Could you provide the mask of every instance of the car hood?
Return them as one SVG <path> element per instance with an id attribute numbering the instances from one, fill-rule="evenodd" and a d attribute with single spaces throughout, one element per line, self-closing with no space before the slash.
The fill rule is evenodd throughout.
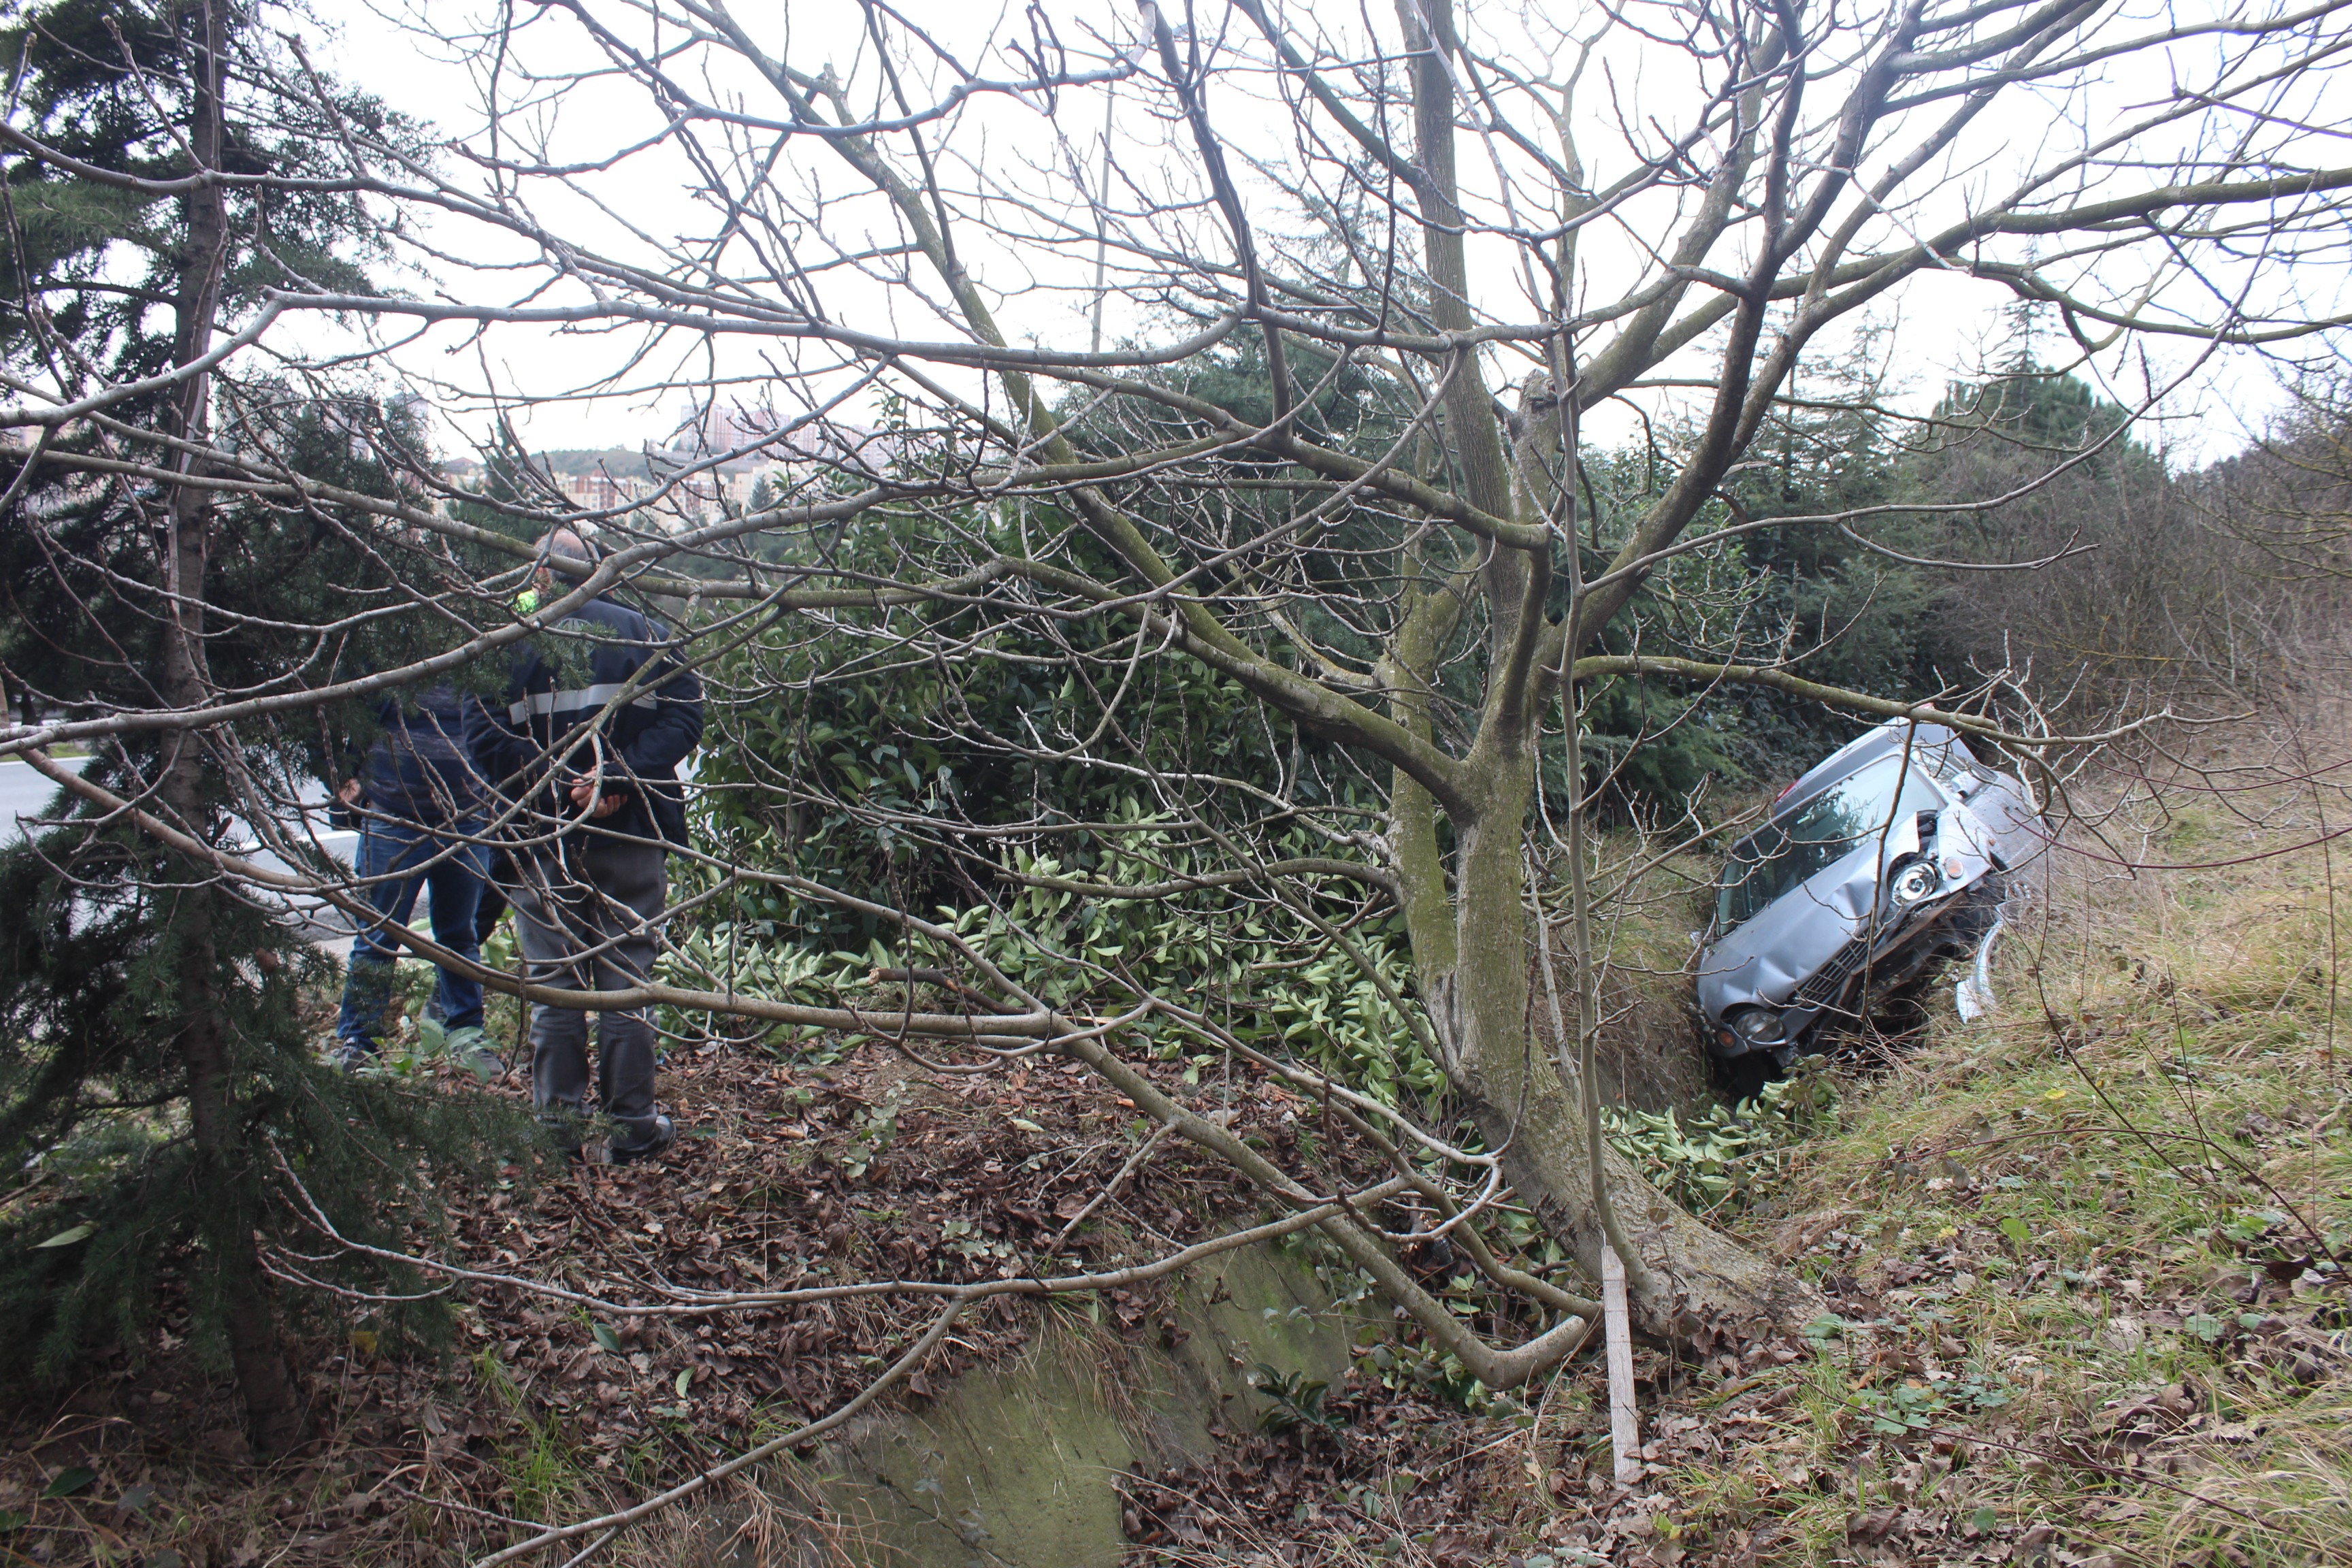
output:
<path id="1" fill-rule="evenodd" d="M 2036 810 L 2021 783 L 2003 774 L 1977 779 L 1974 787 L 1960 796 L 1969 824 L 1980 841 L 1988 842 L 2013 877 L 2033 871 L 2053 843 L 2049 821 Z"/>
<path id="2" fill-rule="evenodd" d="M 1871 921 L 1883 878 L 1882 868 L 1921 848 L 1916 817 L 1895 824 L 1883 837 L 1864 843 L 1760 910 L 1700 955 L 1697 982 L 1699 1002 L 1710 1020 L 1719 1019 L 1727 1008 L 1754 1000 L 1780 1005 L 1804 979 L 1817 972 Z"/>

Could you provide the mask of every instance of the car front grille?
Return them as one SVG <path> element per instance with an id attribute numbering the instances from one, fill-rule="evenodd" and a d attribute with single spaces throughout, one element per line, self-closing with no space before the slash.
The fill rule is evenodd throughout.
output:
<path id="1" fill-rule="evenodd" d="M 1816 1010 L 1832 1006 L 1840 999 L 1853 975 L 1865 963 L 1871 946 L 1869 932 L 1854 937 L 1791 994 L 1788 1005 L 1795 1009 Z"/>

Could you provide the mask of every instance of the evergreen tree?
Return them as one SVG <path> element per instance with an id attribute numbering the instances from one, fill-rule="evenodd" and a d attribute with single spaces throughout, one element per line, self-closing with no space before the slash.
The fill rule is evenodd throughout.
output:
<path id="1" fill-rule="evenodd" d="M 1739 558 L 1755 578 L 1740 638 L 1747 656 L 1769 660 L 1801 654 L 1801 671 L 1811 679 L 1889 697 L 1920 698 L 1941 686 L 1921 647 L 1933 586 L 1918 569 L 1865 548 L 1855 534 L 1917 554 L 1915 525 L 1879 518 L 1852 531 L 1819 522 L 1793 523 L 1748 534 Z M 1896 502 L 1905 497 L 1900 440 L 1885 411 L 1876 338 L 1867 333 L 1849 354 L 1807 365 L 1759 433 L 1750 466 L 1724 487 L 1738 519 L 1821 518 Z M 1767 776 L 1790 777 L 1855 731 L 1855 722 L 1773 691 L 1738 693 L 1749 758 Z"/>
<path id="2" fill-rule="evenodd" d="M 509 423 L 502 419 L 494 432 L 489 447 L 481 453 L 483 473 L 473 491 L 480 500 L 458 501 L 453 512 L 459 521 L 519 538 L 536 539 L 533 523 L 515 515 L 516 509 L 543 509 L 561 498 L 544 458 L 532 458 Z"/>
<path id="3" fill-rule="evenodd" d="M 55 1376 L 91 1346 L 132 1338 L 169 1289 L 185 1293 L 199 1343 L 233 1369 L 257 1450 L 278 1451 L 299 1437 L 303 1417 L 265 1239 L 295 1222 L 273 1175 L 289 1160 L 341 1228 L 388 1238 L 417 1166 L 400 1147 L 477 1148 L 479 1112 L 342 1082 L 310 1062 L 299 1005 L 330 966 L 275 914 L 223 880 L 208 849 L 288 810 L 320 762 L 318 733 L 258 724 L 183 731 L 165 721 L 110 742 L 84 775 L 143 804 L 195 846 L 183 853 L 65 796 L 66 824 L 0 858 L 8 935 L 0 945 L 0 1158 L 10 1175 L 0 1307 L 15 1331 L 0 1348 L 0 1373 Z M 19 12 L 0 44 L 20 73 L 21 124 L 81 170 L 37 154 L 8 161 L 13 307 L 0 317 L 0 350 L 26 380 L 62 387 L 133 381 L 197 362 L 277 284 L 359 281 L 382 237 L 355 196 L 184 177 L 206 172 L 333 178 L 338 142 L 306 102 L 268 93 L 254 54 L 271 37 L 257 7 L 197 0 L 63 0 Z M 362 519 L 280 510 L 179 480 L 202 475 L 205 448 L 228 445 L 305 474 L 383 497 L 396 487 L 386 454 L 419 451 L 425 436 L 405 408 L 321 388 L 194 374 L 55 433 L 47 455 L 120 453 L 145 471 L 102 479 L 53 461 L 0 473 L 16 502 L 0 523 L 0 575 L 11 585 L 1 647 L 15 687 L 67 710 L 180 712 L 324 665 L 325 675 L 414 653 L 416 633 L 380 624 L 321 653 L 315 639 L 273 630 L 398 600 L 385 564 L 404 559 Z M 337 107 L 388 135 L 399 128 L 380 104 L 346 94 Z M 179 184 L 159 195 L 121 179 Z"/>

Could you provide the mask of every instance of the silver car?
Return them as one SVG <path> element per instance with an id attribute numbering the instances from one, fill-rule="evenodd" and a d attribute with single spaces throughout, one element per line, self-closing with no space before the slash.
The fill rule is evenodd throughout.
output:
<path id="1" fill-rule="evenodd" d="M 1988 936 L 2012 876 L 2038 859 L 2049 842 L 2046 824 L 2023 783 L 1981 765 L 1948 727 L 1895 720 L 1874 729 L 1809 770 L 1776 800 L 1764 824 L 1734 846 L 1717 881 L 1714 918 L 1699 937 L 1697 991 L 1708 1050 L 1735 1084 L 1790 1065 L 1826 1022 L 1860 1016 L 1866 1000 L 1912 978 L 1937 957 L 1959 956 Z"/>

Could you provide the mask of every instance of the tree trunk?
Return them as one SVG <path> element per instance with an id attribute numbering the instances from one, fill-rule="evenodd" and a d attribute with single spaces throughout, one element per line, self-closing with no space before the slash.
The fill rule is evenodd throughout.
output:
<path id="1" fill-rule="evenodd" d="M 300 1406 L 255 1253 L 249 1214 L 236 1196 L 249 1153 L 237 1111 L 214 936 L 217 894 L 209 882 L 213 868 L 190 861 L 168 917 L 178 988 L 175 1039 L 185 1070 L 198 1184 L 221 1201 L 206 1203 L 205 1242 L 221 1281 L 226 1331 L 254 1450 L 261 1455 L 282 1452 L 301 1435 Z M 207 698 L 204 604 L 207 566 L 209 511 L 202 489 L 182 485 L 171 492 L 161 553 L 164 577 L 173 597 L 163 639 L 158 685 L 167 705 L 184 710 L 201 707 Z M 218 187 L 206 185 L 185 197 L 185 246 L 178 282 L 173 363 L 191 364 L 209 349 L 229 244 L 225 201 Z M 190 143 L 199 169 L 218 168 L 223 140 L 226 19 L 217 0 L 202 14 L 203 37 L 194 57 L 196 89 Z M 206 836 L 212 812 L 204 775 L 203 742 L 182 731 L 164 741 L 157 798 L 193 835 Z M 208 432 L 207 377 L 198 374 L 179 389 L 166 422 L 184 440 L 199 440 Z M 184 453 L 176 459 L 184 473 L 194 461 Z"/>
<path id="2" fill-rule="evenodd" d="M 1530 1030 L 1523 844 L 1538 757 L 1523 640 L 1541 635 L 1526 596 L 1545 591 L 1547 560 L 1498 545 L 1479 568 L 1489 615 L 1490 685 L 1478 739 L 1465 761 L 1467 809 L 1450 812 L 1456 840 L 1451 905 L 1443 894 L 1434 816 L 1419 786 L 1397 773 L 1391 821 L 1406 922 L 1450 1075 L 1520 1197 L 1598 1282 L 1604 1226 L 1594 1196 L 1589 1130 L 1579 1085 L 1567 1083 Z M 1644 1331 L 1686 1345 L 1706 1323 L 1765 1319 L 1783 1325 L 1819 1310 L 1819 1298 L 1797 1278 L 1695 1220 L 1660 1194 L 1604 1142 L 1604 1182 L 1621 1226 L 1639 1258 L 1627 1259 L 1633 1310 Z M 1398 16 L 1412 57 L 1416 163 L 1433 321 L 1444 331 L 1472 325 L 1454 153 L 1457 107 L 1448 58 L 1458 50 L 1450 0 L 1399 0 Z M 1446 434 L 1470 500 L 1498 516 L 1523 510 L 1502 455 L 1501 432 L 1475 361 L 1458 366 L 1445 395 Z M 1432 677 L 1434 644 L 1395 649 L 1394 665 L 1421 687 Z"/>
<path id="3" fill-rule="evenodd" d="M 1591 1279 L 1600 1279 L 1603 1228 L 1596 1206 L 1580 1086 L 1567 1083 L 1549 1052 L 1538 1048 L 1531 1029 L 1522 833 L 1532 795 L 1533 755 L 1498 755 L 1480 751 L 1470 759 L 1489 783 L 1475 822 L 1459 826 L 1453 915 L 1457 962 L 1429 998 L 1454 1078 L 1488 1147 L 1502 1150 L 1505 1175 L 1547 1231 L 1569 1246 Z M 1642 1330 L 1675 1344 L 1689 1344 L 1709 1325 L 1766 1321 L 1783 1327 L 1821 1311 L 1820 1298 L 1798 1277 L 1698 1222 L 1661 1194 L 1613 1150 L 1603 1146 L 1604 1179 L 1613 1207 L 1642 1267 L 1629 1267 L 1632 1308 Z"/>

